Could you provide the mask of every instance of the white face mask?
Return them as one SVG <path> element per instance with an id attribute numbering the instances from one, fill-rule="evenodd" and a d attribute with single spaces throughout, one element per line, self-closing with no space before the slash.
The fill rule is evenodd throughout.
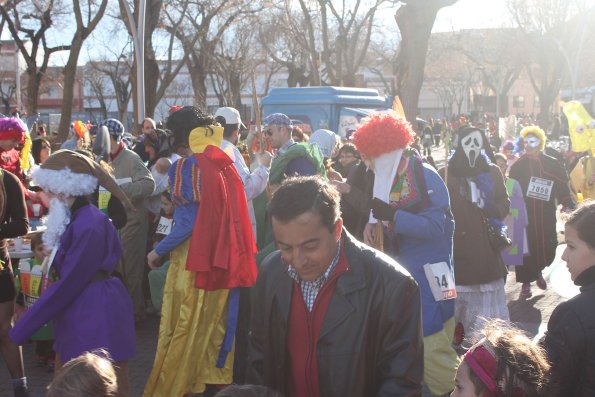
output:
<path id="1" fill-rule="evenodd" d="M 475 163 L 478 157 L 480 156 L 483 145 L 483 140 L 482 136 L 480 132 L 476 130 L 461 139 L 461 145 L 468 160 L 471 168 L 475 168 Z"/>
<path id="2" fill-rule="evenodd" d="M 533 134 L 529 134 L 525 136 L 524 141 L 525 145 L 528 147 L 533 148 L 537 148 L 540 146 L 541 142 L 541 141 L 538 137 Z"/>

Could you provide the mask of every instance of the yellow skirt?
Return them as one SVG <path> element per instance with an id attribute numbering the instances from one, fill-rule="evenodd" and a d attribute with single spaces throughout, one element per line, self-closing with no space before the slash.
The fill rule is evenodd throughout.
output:
<path id="1" fill-rule="evenodd" d="M 180 397 L 187 393 L 203 393 L 207 384 L 228 384 L 232 383 L 234 355 L 232 351 L 228 356 L 223 369 L 216 368 L 216 362 L 225 334 L 229 289 L 209 292 L 194 287 L 195 274 L 186 270 L 186 259 L 188 251 L 189 239 L 171 252 L 170 266 L 165 284 L 157 350 L 153 368 L 145 388 L 143 397 Z"/>

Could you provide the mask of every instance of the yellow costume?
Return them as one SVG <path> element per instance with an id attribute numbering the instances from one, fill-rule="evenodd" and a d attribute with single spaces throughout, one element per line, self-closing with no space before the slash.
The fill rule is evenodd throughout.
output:
<path id="1" fill-rule="evenodd" d="M 203 393 L 207 384 L 228 384 L 232 382 L 233 368 L 233 352 L 229 354 L 224 368 L 218 369 L 215 364 L 224 335 L 227 316 L 227 305 L 229 290 L 207 292 L 194 287 L 195 277 L 194 273 L 185 270 L 189 239 L 171 252 L 170 266 L 165 283 L 157 352 L 153 368 L 144 391 L 143 397 L 180 397 L 187 393 Z"/>
<path id="2" fill-rule="evenodd" d="M 592 180 L 595 170 L 595 161 L 593 156 L 595 156 L 595 120 L 579 101 L 570 101 L 563 104 L 563 111 L 568 121 L 569 131 L 573 151 L 578 153 L 583 152 L 589 152 L 586 156 L 581 158 L 570 174 L 571 186 L 576 199 L 578 193 L 581 193 L 583 199 L 595 199 L 595 184 Z"/>
<path id="3" fill-rule="evenodd" d="M 576 101 L 570 101 L 563 104 L 563 111 L 568 121 L 569 133 L 572 145 L 572 150 L 575 152 L 584 152 L 595 148 L 595 119 L 591 116 L 580 102 Z"/>
<path id="4" fill-rule="evenodd" d="M 145 388 L 143 397 L 179 397 L 189 393 L 203 393 L 207 384 L 228 384 L 232 383 L 234 355 L 233 349 L 228 355 L 222 368 L 216 367 L 226 330 L 229 290 L 225 289 L 209 292 L 195 287 L 195 273 L 186 270 L 186 262 L 190 241 L 189 234 L 183 234 L 186 240 L 171 250 L 170 265 L 165 283 L 157 352 L 153 368 Z M 188 229 L 188 224 L 193 225 L 200 201 L 200 177 L 197 161 L 192 157 L 179 160 L 170 169 L 170 184 L 173 202 L 176 207 L 174 214 L 174 228 L 168 237 L 157 246 L 156 251 L 161 255 L 159 248 L 165 242 L 164 247 L 168 246 L 167 239 L 173 235 L 172 241 L 176 241 L 176 227 Z M 209 125 L 207 135 L 204 128 L 197 128 L 190 133 L 190 147 L 194 153 L 202 153 L 207 143 L 219 146 L 223 128 Z"/>
<path id="5" fill-rule="evenodd" d="M 595 199 L 595 183 L 590 183 L 590 182 L 595 174 L 595 157 L 591 154 L 583 157 L 579 160 L 570 174 L 570 181 L 573 192 L 576 198 L 577 193 L 582 193 L 582 199 Z"/>

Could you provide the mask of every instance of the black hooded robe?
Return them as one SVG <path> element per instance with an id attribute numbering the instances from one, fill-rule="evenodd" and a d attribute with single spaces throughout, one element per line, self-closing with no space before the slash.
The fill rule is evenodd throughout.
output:
<path id="1" fill-rule="evenodd" d="M 575 205 L 569 187 L 569 177 L 560 163 L 553 157 L 540 153 L 536 159 L 532 159 L 525 154 L 515 162 L 510 169 L 509 176 L 518 181 L 522 189 L 527 211 L 529 223 L 527 229 L 529 255 L 524 257 L 523 265 L 515 268 L 517 282 L 527 283 L 536 281 L 541 271 L 552 263 L 555 258 L 556 250 L 558 244 L 556 228 L 556 205 L 561 204 L 567 208 L 573 209 Z M 549 196 L 549 200 L 544 199 L 548 196 L 547 189 L 541 193 L 529 193 L 528 191 L 532 176 L 553 182 Z"/>

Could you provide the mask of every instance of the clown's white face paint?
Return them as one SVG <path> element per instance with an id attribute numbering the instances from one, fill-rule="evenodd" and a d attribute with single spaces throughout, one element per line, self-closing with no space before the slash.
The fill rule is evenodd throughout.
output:
<path id="1" fill-rule="evenodd" d="M 537 148 L 541 145 L 541 140 L 534 134 L 527 134 L 524 139 L 524 142 L 527 147 L 533 148 Z"/>
<path id="2" fill-rule="evenodd" d="M 476 130 L 472 132 L 468 135 L 462 138 L 461 145 L 468 160 L 471 168 L 475 168 L 475 163 L 477 159 L 480 155 L 483 145 L 483 140 L 482 136 L 480 132 Z"/>

